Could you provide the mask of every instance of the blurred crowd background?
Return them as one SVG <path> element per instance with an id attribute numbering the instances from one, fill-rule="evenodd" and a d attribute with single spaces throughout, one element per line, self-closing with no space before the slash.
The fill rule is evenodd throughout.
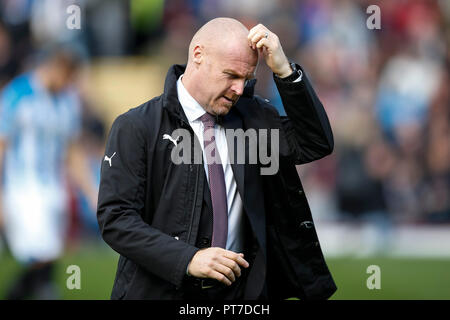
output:
<path id="1" fill-rule="evenodd" d="M 128 1 L 118 0 L 0 0 L 0 90 L 17 76 L 36 67 L 40 52 L 53 43 L 67 43 L 82 59 L 82 68 L 72 85 L 76 90 L 81 106 L 81 131 L 79 136 L 93 181 L 98 184 L 105 139 L 114 117 L 161 93 L 166 72 L 170 65 L 186 63 L 188 45 L 195 31 L 208 20 L 220 16 L 234 17 L 250 28 L 261 22 L 279 36 L 286 55 L 305 69 L 329 116 L 335 139 L 335 149 L 332 155 L 314 163 L 298 167 L 315 219 L 326 224 L 369 224 L 378 230 L 377 246 L 382 246 L 399 225 L 448 225 L 450 221 L 450 56 L 448 48 L 450 37 L 450 2 L 445 0 L 352 1 L 348 0 L 132 0 Z M 67 235 L 69 245 L 87 237 L 100 241 L 95 213 L 88 204 L 89 196 L 69 183 L 70 222 Z M 260 62 L 257 77 L 256 94 L 269 99 L 283 115 L 283 106 L 267 66 Z M 365 23 L 370 15 L 366 10 L 373 3 L 381 8 L 381 29 L 370 30 Z M 81 29 L 67 28 L 68 7 L 73 4 L 80 6 Z"/>

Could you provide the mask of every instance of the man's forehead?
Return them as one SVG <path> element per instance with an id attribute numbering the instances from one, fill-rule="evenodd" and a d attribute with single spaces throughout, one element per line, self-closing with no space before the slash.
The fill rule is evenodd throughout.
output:
<path id="1" fill-rule="evenodd" d="M 223 71 L 228 71 L 233 73 L 242 77 L 246 77 L 247 78 L 253 76 L 254 71 L 255 71 L 258 60 L 258 55 L 255 56 L 247 51 L 248 52 L 240 52 L 233 51 L 223 54 L 220 60 Z"/>

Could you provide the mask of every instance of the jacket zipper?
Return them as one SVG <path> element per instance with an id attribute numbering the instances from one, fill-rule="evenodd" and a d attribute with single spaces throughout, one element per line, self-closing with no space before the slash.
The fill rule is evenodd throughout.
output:
<path id="1" fill-rule="evenodd" d="M 193 206 L 191 211 L 191 215 L 189 227 L 188 231 L 187 242 L 190 243 L 191 234 L 192 230 L 193 223 L 195 211 L 198 190 L 199 172 L 199 168 L 197 168 L 195 186 L 195 190 Z"/>
<path id="2" fill-rule="evenodd" d="M 191 243 L 190 242 L 194 217 L 196 204 L 197 203 L 198 187 L 199 178 L 200 172 L 198 166 L 196 170 L 195 191 L 193 205 L 191 212 L 190 222 L 188 230 L 187 239 L 187 243 Z M 195 134 L 192 129 L 190 125 L 183 119 L 180 119 L 182 123 L 191 133 L 195 140 Z M 192 143 L 191 147 L 194 148 L 194 140 L 192 140 Z M 189 166 L 193 166 L 192 164 Z"/>

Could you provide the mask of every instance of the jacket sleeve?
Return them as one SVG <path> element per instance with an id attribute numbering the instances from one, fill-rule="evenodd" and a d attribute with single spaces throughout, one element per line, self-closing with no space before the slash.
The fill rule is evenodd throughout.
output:
<path id="1" fill-rule="evenodd" d="M 287 142 L 289 151 L 294 157 L 296 164 L 302 164 L 317 160 L 329 154 L 333 151 L 334 144 L 332 130 L 327 116 L 323 106 L 311 85 L 305 72 L 297 64 L 297 68 L 303 72 L 302 80 L 298 82 L 288 82 L 279 78 L 274 75 L 274 80 L 280 94 L 287 117 L 281 117 L 282 126 Z"/>
<path id="2" fill-rule="evenodd" d="M 146 270 L 166 280 L 179 287 L 183 280 L 189 262 L 198 249 L 182 241 L 177 240 L 157 229 L 152 227 L 142 219 L 146 195 L 146 186 L 148 182 L 147 167 L 146 132 L 134 121 L 125 114 L 118 117 L 113 124 L 107 141 L 105 157 L 102 163 L 97 213 L 97 218 L 103 238 L 115 251 L 131 260 Z"/>

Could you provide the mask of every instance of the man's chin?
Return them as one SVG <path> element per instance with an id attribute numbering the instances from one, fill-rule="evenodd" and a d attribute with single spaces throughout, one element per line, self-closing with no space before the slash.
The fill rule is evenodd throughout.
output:
<path id="1" fill-rule="evenodd" d="M 219 116 L 223 116 L 227 114 L 230 110 L 232 108 L 232 104 L 228 105 L 223 105 L 215 106 L 213 109 L 214 114 Z"/>

